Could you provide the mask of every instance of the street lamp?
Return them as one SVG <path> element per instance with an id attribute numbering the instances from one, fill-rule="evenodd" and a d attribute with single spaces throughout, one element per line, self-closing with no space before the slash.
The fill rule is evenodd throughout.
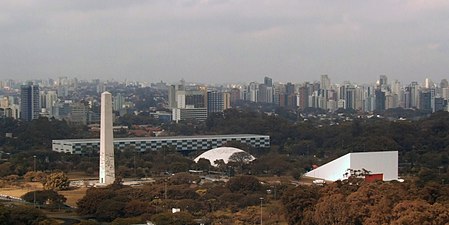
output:
<path id="1" fill-rule="evenodd" d="M 262 197 L 260 197 L 260 224 L 262 225 L 263 223 L 262 210 L 263 202 L 264 198 Z"/>
<path id="2" fill-rule="evenodd" d="M 33 204 L 35 208 L 36 206 L 36 191 L 34 188 L 33 195 Z M 33 167 L 33 171 L 36 172 L 36 155 L 33 155 L 34 166 Z M 33 175 L 36 176 L 36 174 Z"/>

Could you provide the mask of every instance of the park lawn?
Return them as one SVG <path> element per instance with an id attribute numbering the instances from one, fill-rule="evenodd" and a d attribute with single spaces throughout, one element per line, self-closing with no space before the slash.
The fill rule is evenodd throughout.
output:
<path id="1" fill-rule="evenodd" d="M 20 185 L 0 188 L 0 194 L 16 197 L 20 197 L 27 193 L 31 191 L 38 190 L 43 190 L 43 185 L 39 182 L 25 182 Z M 83 188 L 79 188 L 62 191 L 58 191 L 58 193 L 64 195 L 67 199 L 66 204 L 73 207 L 76 207 L 76 202 L 84 196 L 86 192 L 87 188 L 81 187 Z"/>
<path id="2" fill-rule="evenodd" d="M 39 182 L 24 182 L 23 185 L 17 186 L 6 187 L 0 188 L 0 194 L 16 197 L 20 197 L 27 193 L 31 191 L 38 190 L 42 190 L 43 188 L 42 184 Z"/>
<path id="3" fill-rule="evenodd" d="M 58 191 L 58 193 L 64 195 L 67 199 L 66 204 L 72 207 L 76 207 L 76 202 L 80 199 L 84 197 L 88 188 L 82 187 L 80 188 L 72 189 L 70 190 Z"/>

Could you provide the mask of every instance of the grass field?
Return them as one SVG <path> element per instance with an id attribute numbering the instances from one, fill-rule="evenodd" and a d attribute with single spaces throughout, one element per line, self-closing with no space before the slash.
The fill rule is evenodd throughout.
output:
<path id="1" fill-rule="evenodd" d="M 8 187 L 0 188 L 0 194 L 2 194 L 15 197 L 20 197 L 27 193 L 28 192 L 36 190 L 42 190 L 42 184 L 38 182 L 24 182 L 22 186 L 21 184 L 22 187 L 16 186 L 18 187 Z"/>
<path id="2" fill-rule="evenodd" d="M 64 195 L 67 199 L 66 204 L 73 207 L 76 207 L 76 202 L 84 196 L 86 192 L 87 188 L 83 187 L 81 188 L 76 189 L 72 190 L 60 191 L 57 193 Z"/>
<path id="3" fill-rule="evenodd" d="M 36 190 L 43 190 L 42 184 L 39 182 L 25 182 L 21 184 L 23 185 L 12 187 L 8 187 L 0 188 L 0 194 L 16 197 L 20 197 L 27 193 L 28 192 Z M 67 199 L 66 204 L 73 207 L 76 207 L 76 202 L 84 196 L 86 192 L 87 188 L 82 187 L 82 188 L 73 189 L 64 191 L 60 191 L 57 193 L 64 195 Z"/>

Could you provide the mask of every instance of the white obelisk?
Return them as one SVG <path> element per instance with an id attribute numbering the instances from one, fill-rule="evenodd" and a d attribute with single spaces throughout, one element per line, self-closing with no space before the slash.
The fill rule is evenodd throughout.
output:
<path id="1" fill-rule="evenodd" d="M 112 184 L 115 180 L 114 152 L 113 135 L 112 109 L 112 100 L 111 93 L 107 92 L 103 92 L 101 96 L 101 111 L 100 134 L 100 160 L 99 179 L 99 183 L 106 185 Z"/>

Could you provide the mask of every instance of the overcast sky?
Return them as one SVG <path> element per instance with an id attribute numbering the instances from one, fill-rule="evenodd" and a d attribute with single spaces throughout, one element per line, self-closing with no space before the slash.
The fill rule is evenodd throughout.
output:
<path id="1" fill-rule="evenodd" d="M 312 0 L 308 1 L 292 0 L 149 0 L 1 0 L 0 5 L 0 79 L 54 78 L 60 76 L 77 77 L 81 79 L 99 78 L 103 79 L 175 82 L 183 78 L 187 81 L 209 83 L 263 81 L 263 76 L 271 76 L 275 82 L 298 82 L 319 80 L 321 74 L 328 74 L 332 82 L 351 81 L 359 83 L 375 82 L 381 74 L 386 74 L 390 80 L 397 79 L 405 83 L 415 80 L 422 83 L 426 76 L 439 83 L 442 78 L 449 78 L 449 0 L 333 1 Z"/>

